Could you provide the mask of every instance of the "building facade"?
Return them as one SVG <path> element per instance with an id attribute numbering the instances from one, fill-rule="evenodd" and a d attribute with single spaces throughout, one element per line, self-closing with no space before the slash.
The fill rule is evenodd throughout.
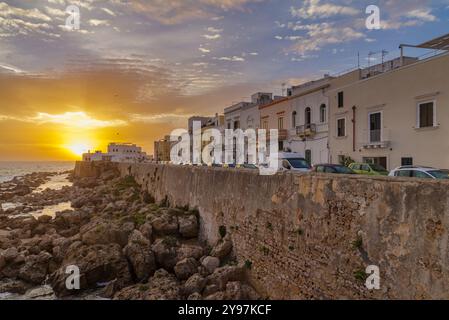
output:
<path id="1" fill-rule="evenodd" d="M 348 157 L 358 162 L 370 162 L 379 164 L 390 170 L 402 165 L 421 165 L 442 168 L 449 168 L 449 144 L 447 140 L 449 133 L 449 74 L 449 55 L 446 54 L 419 61 L 410 61 L 404 65 L 383 73 L 373 75 L 348 84 L 337 85 L 329 93 L 330 119 L 329 128 L 329 139 L 331 154 L 331 161 L 337 163 Z"/>
<path id="2" fill-rule="evenodd" d="M 170 160 L 170 153 L 171 147 L 173 143 L 170 140 L 170 136 L 168 135 L 162 139 L 154 142 L 154 161 L 159 162 L 169 162 Z"/>
<path id="3" fill-rule="evenodd" d="M 108 146 L 108 153 L 103 153 L 100 151 L 96 151 L 93 153 L 89 152 L 82 155 L 83 161 L 101 161 L 124 162 L 142 162 L 146 161 L 150 159 L 146 153 L 142 151 L 142 148 L 134 144 L 126 143 L 110 143 Z"/>

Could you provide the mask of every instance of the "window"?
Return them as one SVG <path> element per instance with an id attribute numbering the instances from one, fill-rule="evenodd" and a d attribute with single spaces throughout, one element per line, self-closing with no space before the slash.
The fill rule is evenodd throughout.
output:
<path id="1" fill-rule="evenodd" d="M 262 127 L 262 129 L 268 130 L 268 120 L 263 120 Z"/>
<path id="2" fill-rule="evenodd" d="M 345 137 L 346 135 L 345 121 L 346 119 L 344 118 L 340 118 L 342 119 L 337 119 L 337 137 Z"/>
<path id="3" fill-rule="evenodd" d="M 424 103 L 420 103 L 418 106 L 418 128 L 432 127 L 435 126 L 435 103 L 433 102 L 428 102 Z"/>
<path id="4" fill-rule="evenodd" d="M 326 105 L 324 104 L 323 103 L 320 107 L 320 121 L 321 123 L 325 123 L 326 121 Z"/>
<path id="5" fill-rule="evenodd" d="M 430 175 L 424 172 L 415 170 L 413 172 L 413 177 L 418 178 L 433 178 Z"/>
<path id="6" fill-rule="evenodd" d="M 370 168 L 369 165 L 365 165 L 367 164 L 363 165 L 362 164 L 361 169 L 363 171 L 370 172 Z"/>
<path id="7" fill-rule="evenodd" d="M 279 117 L 278 120 L 278 129 L 280 130 L 284 129 L 283 122 L 284 117 L 283 119 L 283 117 Z"/>
<path id="8" fill-rule="evenodd" d="M 413 164 L 413 158 L 411 157 L 404 157 L 402 158 L 401 159 L 401 166 L 412 166 Z"/>
<path id="9" fill-rule="evenodd" d="M 240 127 L 240 121 L 234 121 L 234 129 L 239 129 Z"/>
<path id="10" fill-rule="evenodd" d="M 395 174 L 396 177 L 411 177 L 412 175 L 412 171 L 410 170 L 403 170 L 399 171 L 396 171 Z"/>
<path id="11" fill-rule="evenodd" d="M 227 127 L 227 129 L 231 129 L 231 124 L 232 123 L 228 122 Z"/>
<path id="12" fill-rule="evenodd" d="M 344 92 L 342 91 L 340 92 L 338 92 L 338 108 L 340 108 L 344 107 Z"/>
<path id="13" fill-rule="evenodd" d="M 381 141 L 381 112 L 378 112 L 374 113 L 370 113 L 369 116 L 370 135 L 369 140 L 370 138 L 370 143 L 379 142 Z"/>
<path id="14" fill-rule="evenodd" d="M 295 110 L 292 114 L 292 128 L 296 128 L 296 119 L 297 113 Z"/>
<path id="15" fill-rule="evenodd" d="M 305 151 L 305 159 L 308 163 L 310 166 L 312 163 L 312 153 L 310 149 L 306 150 Z"/>
<path id="16" fill-rule="evenodd" d="M 308 106 L 305 110 L 305 126 L 308 130 L 310 128 L 311 120 L 311 108 L 309 107 Z"/>

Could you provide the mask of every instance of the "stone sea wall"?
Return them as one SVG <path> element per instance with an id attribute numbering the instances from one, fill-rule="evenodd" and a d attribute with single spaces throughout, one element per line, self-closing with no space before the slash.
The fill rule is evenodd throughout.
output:
<path id="1" fill-rule="evenodd" d="M 347 298 L 364 299 L 449 299 L 449 257 L 448 253 L 449 205 L 449 183 L 436 181 L 393 179 L 382 177 L 374 177 L 284 173 L 273 176 L 260 176 L 259 171 L 149 164 L 120 164 L 80 163 L 76 167 L 75 174 L 81 176 L 90 176 L 99 174 L 105 166 L 117 166 L 121 176 L 130 175 L 159 202 L 167 200 L 172 207 L 196 207 L 200 212 L 201 237 L 212 244 L 219 236 L 219 230 L 224 230 L 231 235 L 237 260 L 245 263 L 250 270 L 250 281 L 260 294 L 273 299 L 343 299 Z M 370 291 L 365 286 L 365 269 L 369 264 L 380 267 L 380 289 Z"/>

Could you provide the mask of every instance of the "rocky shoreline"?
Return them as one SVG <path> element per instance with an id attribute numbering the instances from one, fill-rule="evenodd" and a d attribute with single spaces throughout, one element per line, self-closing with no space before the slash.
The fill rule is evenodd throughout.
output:
<path id="1" fill-rule="evenodd" d="M 198 212 L 191 208 L 169 208 L 165 203 L 155 204 L 152 196 L 141 190 L 132 177 L 118 178 L 118 172 L 112 170 L 103 173 L 98 179 L 87 178 L 79 179 L 71 177 L 73 186 L 66 186 L 59 190 L 47 190 L 37 193 L 31 192 L 50 178 L 52 174 L 35 174 L 0 185 L 0 199 L 21 203 L 21 206 L 4 211 L 0 209 L 0 300 L 5 293 L 19 299 L 98 299 L 102 298 L 122 300 L 177 300 L 181 299 L 202 300 L 250 300 L 259 299 L 259 294 L 246 282 L 247 265 L 234 261 L 232 241 L 225 229 L 217 230 L 222 238 L 211 248 L 198 239 L 199 225 Z M 33 212 L 37 209 L 67 201 L 71 202 L 72 209 L 56 213 L 54 217 L 43 215 L 37 217 L 26 213 Z M 71 290 L 66 287 L 67 266 L 77 266 L 80 271 L 80 290 Z"/>

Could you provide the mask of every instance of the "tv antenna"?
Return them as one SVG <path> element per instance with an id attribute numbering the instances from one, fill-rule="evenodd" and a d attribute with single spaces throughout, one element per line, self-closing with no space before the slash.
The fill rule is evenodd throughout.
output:
<path id="1" fill-rule="evenodd" d="M 384 70 L 384 63 L 386 55 L 388 55 L 389 52 L 385 50 L 380 50 L 382 51 L 375 51 L 377 52 L 370 51 L 368 54 L 368 67 L 371 67 L 371 62 L 372 56 L 379 54 L 381 54 L 382 64 L 382 73 Z"/>

